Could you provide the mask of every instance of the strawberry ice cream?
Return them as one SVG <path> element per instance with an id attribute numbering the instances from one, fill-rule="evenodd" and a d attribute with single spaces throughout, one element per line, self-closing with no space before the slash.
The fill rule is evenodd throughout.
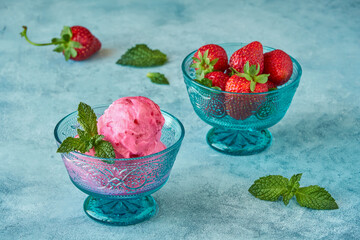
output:
<path id="1" fill-rule="evenodd" d="M 124 97 L 119 99 L 112 103 L 109 107 L 99 119 L 97 125 L 98 129 L 98 133 L 105 136 L 104 140 L 109 141 L 112 145 L 115 151 L 116 158 L 127 158 L 140 157 L 148 155 L 164 150 L 166 147 L 160 140 L 161 134 L 161 130 L 164 124 L 165 120 L 161 113 L 159 106 L 146 97 L 139 96 L 137 97 Z"/>

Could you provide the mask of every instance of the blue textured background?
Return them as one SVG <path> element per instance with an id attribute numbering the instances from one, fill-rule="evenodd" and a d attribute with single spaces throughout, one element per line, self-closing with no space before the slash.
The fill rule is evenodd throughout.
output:
<path id="1" fill-rule="evenodd" d="M 360 234 L 360 102 L 359 98 L 360 32 L 360 1 L 221 1 L 82 1 L 0 0 L 0 239 L 243 239 L 357 239 Z M 172 113 L 182 121 L 186 129 L 186 136 L 169 180 L 165 186 L 153 195 L 161 208 L 156 217 L 137 225 L 125 227 L 111 227 L 94 222 L 83 213 L 82 204 L 86 196 L 72 185 L 60 157 L 56 152 L 53 130 L 57 122 L 68 113 L 76 109 L 80 100 L 92 105 L 110 103 L 118 98 L 133 95 L 142 95 L 152 98 L 163 109 Z M 265 45 L 285 50 L 299 61 L 303 68 L 303 75 L 299 87 L 288 112 L 282 121 L 270 129 L 274 138 L 273 144 L 267 151 L 254 156 L 240 157 L 221 155 L 206 145 L 205 136 L 210 127 L 198 118 L 191 107 L 182 77 L 180 66 L 182 59 L 191 51 L 206 43 L 248 42 L 259 40 Z M 326 188 L 337 201 L 341 209 L 333 211 L 318 211 L 301 208 L 293 199 L 286 208 L 282 202 L 259 201 L 246 191 L 256 178 L 270 174 L 279 174 L 288 177 L 296 173 L 303 173 L 302 186 L 317 184 Z M 84 25 L 104 44 L 100 52 L 86 62 L 65 62 L 62 56 L 51 51 L 51 47 L 35 48 L 19 36 L 23 25 L 28 25 L 30 40 L 44 42 L 58 36 L 64 25 Z M 152 48 L 159 48 L 169 56 L 169 62 L 161 67 L 149 69 L 137 69 L 115 65 L 116 61 L 125 51 L 137 43 L 146 43 Z M 145 76 L 148 71 L 161 71 L 167 75 L 171 83 L 168 87 L 152 84 Z"/>

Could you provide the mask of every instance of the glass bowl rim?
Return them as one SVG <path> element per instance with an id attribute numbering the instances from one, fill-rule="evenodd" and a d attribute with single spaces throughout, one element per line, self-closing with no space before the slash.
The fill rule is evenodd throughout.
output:
<path id="1" fill-rule="evenodd" d="M 177 122 L 180 127 L 181 133 L 181 134 L 178 140 L 170 146 L 163 150 L 162 151 L 141 157 L 131 158 L 102 158 L 94 156 L 84 154 L 80 152 L 76 152 L 62 153 L 60 154 L 69 154 L 75 157 L 75 153 L 77 155 L 95 160 L 108 161 L 133 161 L 151 158 L 160 155 L 164 154 L 178 147 L 181 143 L 184 137 L 185 133 L 185 129 L 183 125 L 180 120 L 171 114 L 161 109 L 161 113 L 166 115 Z M 54 132 L 55 139 L 57 143 L 61 144 L 62 143 L 59 138 L 58 135 L 58 129 L 63 121 L 71 116 L 75 115 L 79 111 L 74 111 L 64 117 L 59 121 L 55 127 Z M 109 106 L 110 105 L 102 104 L 104 105 L 99 105 L 92 107 L 94 109 L 105 108 Z"/>
<path id="2" fill-rule="evenodd" d="M 203 85 L 193 80 L 188 74 L 185 70 L 185 61 L 195 54 L 198 49 L 196 49 L 188 54 L 183 60 L 181 66 L 183 74 L 187 79 L 190 79 L 191 83 L 197 85 L 197 86 L 211 91 L 217 94 L 222 93 L 224 93 L 236 95 L 266 95 L 270 93 L 271 94 L 278 92 L 280 92 L 291 87 L 299 82 L 302 75 L 302 70 L 301 66 L 297 60 L 290 55 L 288 54 L 290 57 L 293 63 L 297 66 L 298 70 L 298 75 L 296 79 L 292 82 L 289 84 L 275 90 L 265 92 L 257 93 L 241 93 L 229 92 L 211 88 Z M 222 47 L 227 46 L 246 45 L 250 43 L 241 43 L 232 42 L 228 43 L 224 43 L 216 44 Z M 271 47 L 265 46 L 262 48 L 266 48 L 272 51 L 277 49 Z"/>

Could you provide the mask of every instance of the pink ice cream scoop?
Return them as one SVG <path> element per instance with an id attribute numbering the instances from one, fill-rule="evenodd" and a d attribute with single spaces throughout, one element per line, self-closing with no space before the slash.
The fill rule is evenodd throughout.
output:
<path id="1" fill-rule="evenodd" d="M 116 158 L 129 158 L 145 156 L 164 150 L 166 147 L 160 140 L 161 134 L 161 130 L 164 124 L 165 120 L 161 113 L 159 106 L 149 99 L 141 96 L 135 97 L 124 97 L 119 99 L 112 103 L 109 107 L 99 119 L 97 125 L 99 134 L 104 135 L 104 140 L 109 141 L 114 147 Z"/>

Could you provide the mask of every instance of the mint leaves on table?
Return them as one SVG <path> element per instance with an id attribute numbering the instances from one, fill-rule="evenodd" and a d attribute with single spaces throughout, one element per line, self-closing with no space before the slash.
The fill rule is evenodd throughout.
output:
<path id="1" fill-rule="evenodd" d="M 159 50 L 153 50 L 149 48 L 146 44 L 137 44 L 136 46 L 129 49 L 121 57 L 116 63 L 122 65 L 132 66 L 139 67 L 146 67 L 159 66 L 164 64 L 167 60 L 167 56 Z"/>
<path id="2" fill-rule="evenodd" d="M 149 79 L 150 77 L 151 82 L 158 84 L 164 84 L 169 85 L 169 81 L 167 79 L 164 74 L 157 72 L 150 72 L 146 75 Z"/>
<path id="3" fill-rule="evenodd" d="M 221 88 L 216 86 L 212 86 L 212 81 L 210 79 L 206 78 L 202 78 L 201 80 L 197 79 L 195 79 L 195 81 L 202 85 L 204 85 L 204 86 L 219 90 L 221 90 Z"/>
<path id="4" fill-rule="evenodd" d="M 66 138 L 61 144 L 56 152 L 63 153 L 68 153 L 72 151 L 78 151 L 82 153 L 87 153 L 90 149 L 95 148 L 95 157 L 106 158 L 115 158 L 115 154 L 114 149 L 110 142 L 103 140 L 104 136 L 98 134 L 97 127 L 97 117 L 95 113 L 92 108 L 88 105 L 84 103 L 80 102 L 78 109 L 78 121 L 83 129 L 77 129 L 78 138 L 70 137 Z"/>
<path id="5" fill-rule="evenodd" d="M 277 201 L 281 196 L 285 205 L 289 205 L 288 204 L 291 198 L 295 197 L 300 206 L 315 209 L 321 210 L 325 210 L 338 209 L 338 206 L 334 199 L 325 189 L 315 185 L 300 188 L 299 180 L 301 179 L 302 173 L 291 176 L 290 180 L 286 178 L 279 175 L 271 175 L 257 179 L 254 183 L 249 189 L 249 192 L 254 196 L 262 200 L 273 201 Z"/>

